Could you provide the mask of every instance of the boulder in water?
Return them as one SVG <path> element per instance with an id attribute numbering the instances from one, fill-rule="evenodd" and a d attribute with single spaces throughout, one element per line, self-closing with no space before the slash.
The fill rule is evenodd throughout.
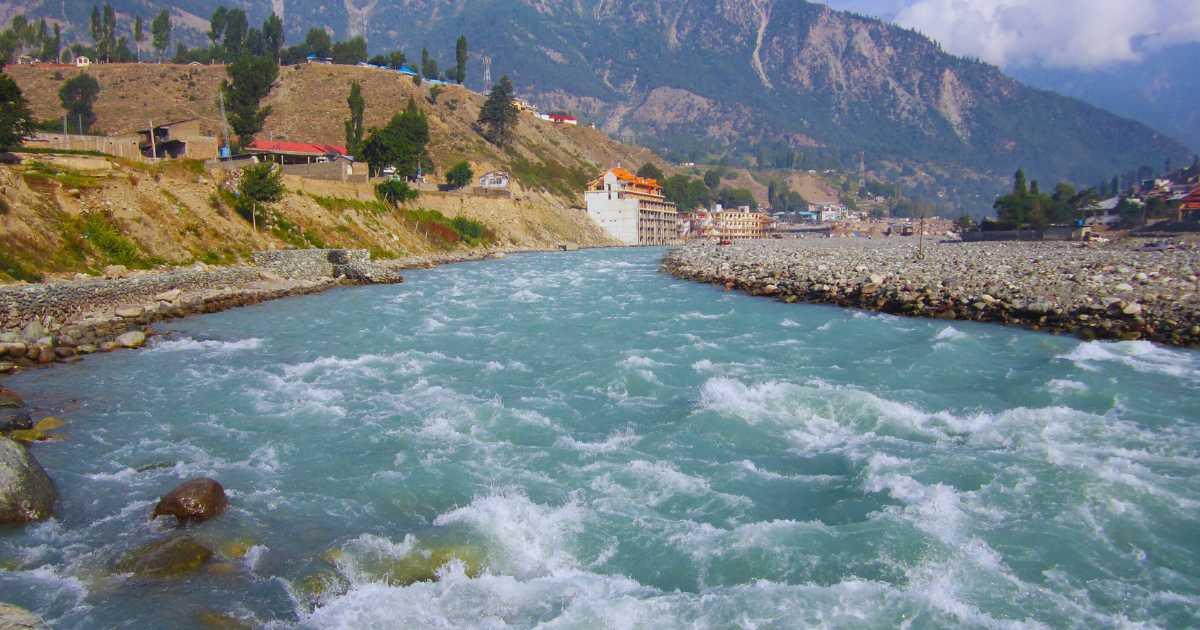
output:
<path id="1" fill-rule="evenodd" d="M 217 481 L 207 478 L 196 478 L 183 483 L 161 498 L 155 507 L 151 519 L 166 515 L 175 516 L 179 523 L 200 522 L 219 515 L 227 508 L 228 502 L 223 486 Z"/>
<path id="2" fill-rule="evenodd" d="M 10 604 L 0 602 L 0 629 L 7 630 L 49 630 L 49 626 L 39 617 L 26 609 Z"/>
<path id="3" fill-rule="evenodd" d="M 138 577 L 167 578 L 179 577 L 194 572 L 204 565 L 212 557 L 212 551 L 188 536 L 179 536 L 148 543 L 127 553 L 115 566 L 116 571 L 123 573 L 130 573 Z"/>
<path id="4" fill-rule="evenodd" d="M 57 496 L 54 485 L 45 471 L 24 445 L 4 437 L 0 437 L 0 523 L 25 523 L 42 520 L 50 516 Z"/>
<path id="5" fill-rule="evenodd" d="M 132 349 L 141 347 L 146 342 L 146 335 L 140 331 L 130 331 L 121 335 L 116 338 L 115 343 L 120 347 L 128 348 Z"/>

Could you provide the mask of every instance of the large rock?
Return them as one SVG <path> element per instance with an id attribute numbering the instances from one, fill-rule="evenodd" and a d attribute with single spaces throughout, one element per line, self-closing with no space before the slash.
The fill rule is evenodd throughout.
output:
<path id="1" fill-rule="evenodd" d="M 17 393 L 4 387 L 0 387 L 0 408 L 20 408 L 24 406 L 24 401 Z"/>
<path id="2" fill-rule="evenodd" d="M 160 499 L 152 514 L 152 518 L 168 515 L 175 516 L 178 522 L 182 523 L 203 521 L 219 515 L 224 512 L 229 504 L 223 488 L 219 482 L 208 478 L 196 478 L 181 484 Z"/>
<path id="3" fill-rule="evenodd" d="M 129 573 L 139 577 L 162 578 L 180 577 L 196 571 L 206 563 L 213 555 L 211 550 L 188 536 L 178 536 L 149 543 L 132 550 L 116 563 L 115 568 L 119 573 Z"/>
<path id="4" fill-rule="evenodd" d="M 36 321 L 31 321 L 23 328 L 21 335 L 22 339 L 27 343 L 33 343 L 46 336 L 47 332 L 40 322 Z"/>
<path id="5" fill-rule="evenodd" d="M 115 341 L 117 346 L 131 349 L 141 347 L 146 342 L 146 334 L 140 331 L 130 331 L 118 336 Z"/>
<path id="6" fill-rule="evenodd" d="M 26 609 L 6 603 L 0 603 L 0 630 L 49 630 L 49 626 L 39 617 Z"/>
<path id="7" fill-rule="evenodd" d="M 25 446 L 5 437 L 0 437 L 0 523 L 24 523 L 42 520 L 50 516 L 57 496 L 53 483 L 36 459 L 30 454 Z"/>

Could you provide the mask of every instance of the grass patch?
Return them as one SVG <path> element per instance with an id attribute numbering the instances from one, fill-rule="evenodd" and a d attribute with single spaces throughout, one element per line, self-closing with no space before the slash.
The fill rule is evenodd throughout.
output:
<path id="1" fill-rule="evenodd" d="M 334 197 L 328 197 L 311 194 L 308 196 L 321 207 L 331 212 L 339 214 L 343 213 L 348 210 L 362 211 L 376 213 L 385 213 L 390 212 L 391 208 L 386 204 L 378 200 L 364 201 L 356 199 L 350 199 Z"/>
<path id="2" fill-rule="evenodd" d="M 19 153 L 39 155 L 57 155 L 78 156 L 101 157 L 112 157 L 107 154 L 92 150 L 76 150 L 58 149 L 38 147 L 21 147 L 14 150 L 14 152 Z"/>
<path id="3" fill-rule="evenodd" d="M 571 168 L 549 158 L 540 163 L 532 163 L 522 157 L 514 156 L 510 164 L 512 173 L 526 188 L 543 190 L 568 199 L 577 200 L 584 190 L 591 177 L 588 171 L 582 168 Z"/>
<path id="4" fill-rule="evenodd" d="M 487 245 L 495 241 L 495 235 L 486 225 L 480 222 L 460 217 L 452 220 L 436 210 L 414 209 L 412 210 L 399 210 L 399 216 L 415 230 L 421 233 L 435 246 L 446 248 L 453 247 L 461 243 L 470 246 Z"/>
<path id="5" fill-rule="evenodd" d="M 125 236 L 109 214 L 97 212 L 86 212 L 76 217 L 69 219 L 63 229 L 63 235 L 67 243 L 68 252 L 77 260 L 83 261 L 89 252 L 103 259 L 106 263 L 122 265 L 132 269 L 148 269 L 163 263 L 161 259 L 144 255 L 138 247 Z"/>
<path id="6" fill-rule="evenodd" d="M 98 176 L 90 175 L 71 169 L 38 161 L 31 161 L 26 166 L 22 175 L 27 184 L 33 189 L 44 192 L 50 189 L 53 182 L 64 188 L 84 190 L 101 188 L 103 185 Z"/>
<path id="7" fill-rule="evenodd" d="M 209 265 L 227 265 L 232 264 L 238 261 L 237 255 L 230 251 L 225 250 L 221 251 L 210 250 L 204 252 L 199 259 L 202 262 Z"/>
<path id="8" fill-rule="evenodd" d="M 16 259 L 10 256 L 5 252 L 0 249 L 0 275 L 5 276 L 10 279 L 20 281 L 35 282 L 39 282 L 43 280 L 43 275 L 35 271 L 30 269 Z"/>
<path id="9" fill-rule="evenodd" d="M 399 258 L 400 254 L 396 252 L 376 247 L 370 247 L 369 252 L 372 260 L 389 260 Z"/>

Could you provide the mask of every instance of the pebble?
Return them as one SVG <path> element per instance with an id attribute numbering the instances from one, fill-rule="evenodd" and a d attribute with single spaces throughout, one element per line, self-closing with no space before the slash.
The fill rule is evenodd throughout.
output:
<path id="1" fill-rule="evenodd" d="M 682 278 L 734 287 L 755 295 L 775 295 L 782 301 L 826 303 L 902 315 L 1000 322 L 1055 332 L 1110 339 L 1146 339 L 1172 345 L 1200 346 L 1200 303 L 1187 288 L 1200 271 L 1200 250 L 1184 247 L 1169 251 L 1140 251 L 1137 239 L 1095 247 L 1066 242 L 925 243 L 923 259 L 918 259 L 916 239 L 893 238 L 889 239 L 810 239 L 741 241 L 728 246 L 695 241 L 670 251 L 664 260 L 663 269 Z M 1131 279 L 1113 285 L 1114 276 Z"/>

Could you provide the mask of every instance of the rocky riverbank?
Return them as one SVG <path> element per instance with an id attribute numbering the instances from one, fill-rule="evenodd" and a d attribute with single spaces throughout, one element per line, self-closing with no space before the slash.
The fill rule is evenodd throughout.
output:
<path id="1" fill-rule="evenodd" d="M 1097 246 L 1060 242 L 925 243 L 923 258 L 919 258 L 916 238 L 876 239 L 813 239 L 739 242 L 727 247 L 706 242 L 689 244 L 671 251 L 664 260 L 663 269 L 680 278 L 717 284 L 756 295 L 771 296 L 789 302 L 823 303 L 908 316 L 1004 323 L 1036 330 L 1073 334 L 1085 339 L 1149 340 L 1179 346 L 1200 346 L 1200 252 L 1194 246 L 1165 251 L 1145 251 L 1136 240 Z"/>

